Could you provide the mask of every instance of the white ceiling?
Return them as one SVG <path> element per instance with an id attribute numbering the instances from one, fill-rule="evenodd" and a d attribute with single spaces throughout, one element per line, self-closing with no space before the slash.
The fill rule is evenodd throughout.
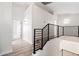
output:
<path id="1" fill-rule="evenodd" d="M 71 14 L 72 13 L 79 13 L 79 2 L 54 2 L 52 3 L 51 3 L 47 5 L 46 6 L 52 10 L 52 13 L 54 10 L 54 13 L 60 14 L 64 14 L 67 13 L 65 14 L 69 13 Z"/>
<path id="2" fill-rule="evenodd" d="M 53 14 L 52 8 L 51 10 L 48 6 L 47 8 L 47 5 L 45 5 L 40 2 L 35 2 L 37 3 L 33 3 L 36 5 L 47 11 L 52 14 Z"/>
<path id="3" fill-rule="evenodd" d="M 16 7 L 16 6 L 25 7 L 26 7 L 30 4 L 32 4 L 32 2 L 12 2 L 12 5 Z"/>
<path id="4" fill-rule="evenodd" d="M 28 1 L 28 3 L 24 2 L 13 2 L 12 5 L 12 16 L 13 20 L 22 20 L 24 18 L 24 14 L 26 10 L 30 4 Z"/>
<path id="5" fill-rule="evenodd" d="M 55 2 L 45 5 L 44 5 L 39 2 L 36 2 L 34 3 L 44 9 L 53 14 L 53 13 L 62 14 L 68 14 L 77 13 L 78 15 L 79 11 L 79 2 Z M 25 12 L 29 5 L 33 3 L 34 2 L 15 2 L 13 3 L 12 4 L 12 14 L 13 12 L 12 16 L 13 14 L 13 19 L 20 20 L 22 20 L 24 16 L 23 16 Z"/>
<path id="6" fill-rule="evenodd" d="M 29 6 L 29 5 L 34 4 L 46 10 L 51 13 L 52 13 L 50 9 L 46 6 L 39 2 L 13 2 L 12 5 L 12 12 L 13 18 L 12 16 L 13 20 L 22 20 L 24 18 L 24 14 L 26 10 Z"/>

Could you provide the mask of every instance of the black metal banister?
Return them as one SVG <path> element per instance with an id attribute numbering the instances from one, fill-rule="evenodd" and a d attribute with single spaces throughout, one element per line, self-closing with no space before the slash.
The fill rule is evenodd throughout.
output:
<path id="1" fill-rule="evenodd" d="M 41 29 L 44 29 L 47 25 L 48 27 L 48 24 L 46 25 Z"/>
<path id="2" fill-rule="evenodd" d="M 79 36 L 79 25 L 78 27 L 78 38 Z"/>
<path id="3" fill-rule="evenodd" d="M 59 24 L 57 27 L 57 37 L 59 37 Z"/>
<path id="4" fill-rule="evenodd" d="M 34 42 L 33 47 L 33 53 L 35 54 L 36 53 L 35 50 L 35 28 L 34 30 L 34 40 L 33 44 Z"/>
<path id="5" fill-rule="evenodd" d="M 34 54 L 36 53 L 35 51 L 36 51 L 40 49 L 42 50 L 46 43 L 47 43 L 47 41 L 49 41 L 50 39 L 56 38 L 54 36 L 55 33 L 54 33 L 55 31 L 54 30 L 56 30 L 56 37 L 64 36 L 66 32 L 65 32 L 66 28 L 65 27 L 69 27 L 70 28 L 71 27 L 72 30 L 72 27 L 73 27 L 74 30 L 74 27 L 77 27 L 76 30 L 78 33 L 73 35 L 77 35 L 77 37 L 79 37 L 79 26 L 59 26 L 59 25 L 50 24 L 49 23 L 42 28 L 41 30 L 40 28 L 34 29 L 34 44 L 33 45 L 34 45 L 33 47 L 35 48 L 33 48 L 33 52 Z M 54 28 L 56 26 L 56 29 Z M 70 33 L 67 33 L 69 35 Z M 51 33 L 53 33 L 52 35 Z M 71 35 L 72 36 L 72 34 Z M 78 31 L 77 30 L 78 30 Z M 40 47 L 39 46 L 40 46 Z"/>
<path id="6" fill-rule="evenodd" d="M 42 39 L 41 41 L 42 37 L 42 29 L 34 29 L 34 41 L 33 48 L 34 46 L 33 51 L 34 55 L 35 54 L 37 50 L 41 49 L 41 45 Z M 41 34 L 41 35 L 40 36 L 40 34 Z"/>
<path id="7" fill-rule="evenodd" d="M 62 32 L 64 37 L 64 26 L 63 28 L 63 31 Z"/>
<path id="8" fill-rule="evenodd" d="M 43 28 L 42 30 L 42 35 L 41 46 L 41 51 L 43 48 Z"/>
<path id="9" fill-rule="evenodd" d="M 48 42 L 49 40 L 49 23 L 48 25 Z"/>
<path id="10" fill-rule="evenodd" d="M 49 37 L 48 31 L 49 33 L 48 27 L 49 29 L 49 24 L 47 24 L 47 25 L 43 27 L 43 48 L 44 46 L 49 39 L 48 37 Z"/>

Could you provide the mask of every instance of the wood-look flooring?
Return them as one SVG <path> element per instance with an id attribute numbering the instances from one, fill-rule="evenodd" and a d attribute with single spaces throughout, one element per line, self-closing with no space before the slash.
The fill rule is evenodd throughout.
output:
<path id="1" fill-rule="evenodd" d="M 63 50 L 63 56 L 79 56 L 79 55 L 69 51 Z"/>
<path id="2" fill-rule="evenodd" d="M 23 40 L 16 40 L 12 42 L 12 46 L 13 52 L 3 55 L 5 56 L 31 56 L 32 54 L 32 44 L 30 44 L 27 42 Z"/>

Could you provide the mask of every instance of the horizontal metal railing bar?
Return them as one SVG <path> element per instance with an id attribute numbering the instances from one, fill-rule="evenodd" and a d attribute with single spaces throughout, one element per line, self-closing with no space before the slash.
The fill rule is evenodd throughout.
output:
<path id="1" fill-rule="evenodd" d="M 40 43 L 34 45 L 39 46 L 39 44 L 42 44 Z"/>
<path id="2" fill-rule="evenodd" d="M 35 39 L 38 38 L 38 39 L 42 37 L 43 36 L 36 36 Z"/>
<path id="3" fill-rule="evenodd" d="M 41 30 L 41 28 L 35 28 L 35 30 Z"/>
<path id="4" fill-rule="evenodd" d="M 34 50 L 36 51 L 42 49 L 40 48 L 38 49 Z"/>
<path id="5" fill-rule="evenodd" d="M 49 25 L 52 25 L 62 27 L 67 27 L 65 26 L 63 26 L 52 24 L 49 23 Z M 75 26 L 66 26 L 68 27 L 78 27 L 79 25 L 75 25 Z"/>
<path id="6" fill-rule="evenodd" d="M 35 40 L 39 40 L 37 39 L 42 40 L 39 38 L 42 38 L 41 37 L 37 38 L 35 38 Z"/>
<path id="7" fill-rule="evenodd" d="M 34 35 L 37 37 L 42 37 L 41 34 L 39 35 Z"/>
<path id="8" fill-rule="evenodd" d="M 35 32 L 35 35 L 41 35 L 43 33 L 39 32 Z"/>
<path id="9" fill-rule="evenodd" d="M 64 26 L 60 26 L 58 27 L 62 27 Z"/>
<path id="10" fill-rule="evenodd" d="M 50 25 L 54 25 L 56 24 L 47 23 Z"/>
<path id="11" fill-rule="evenodd" d="M 34 32 L 37 34 L 41 34 L 43 32 Z"/>
<path id="12" fill-rule="evenodd" d="M 42 46 L 38 44 L 39 45 L 34 46 L 37 47 L 38 47 L 38 48 Z M 40 42 L 40 44 L 41 44 L 41 43 Z"/>
<path id="13" fill-rule="evenodd" d="M 40 33 L 41 34 L 42 33 L 41 30 L 38 30 L 34 29 L 35 31 L 35 33 Z"/>
<path id="14" fill-rule="evenodd" d="M 43 44 L 43 48 L 44 47 L 48 40 Z"/>
<path id="15" fill-rule="evenodd" d="M 38 48 L 37 46 L 35 50 L 40 49 L 42 47 L 39 48 L 39 45 Z"/>
<path id="16" fill-rule="evenodd" d="M 40 31 L 36 31 L 35 29 L 35 33 L 38 33 L 36 34 L 41 33 L 39 34 L 43 33 Z"/>
<path id="17" fill-rule="evenodd" d="M 37 30 L 35 29 L 36 32 L 41 32 L 41 30 Z"/>
<path id="18" fill-rule="evenodd" d="M 49 22 L 49 25 L 60 26 L 55 24 L 50 24 Z"/>
<path id="19" fill-rule="evenodd" d="M 47 25 L 43 27 L 43 29 L 47 26 L 49 25 L 47 23 Z"/>
<path id="20" fill-rule="evenodd" d="M 38 34 L 34 36 L 40 37 L 41 35 L 42 34 Z"/>

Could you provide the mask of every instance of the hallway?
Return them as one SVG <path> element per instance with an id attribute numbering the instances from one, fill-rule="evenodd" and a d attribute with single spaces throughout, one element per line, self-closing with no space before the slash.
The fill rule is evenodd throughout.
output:
<path id="1" fill-rule="evenodd" d="M 13 52 L 8 54 L 5 54 L 5 56 L 31 56 L 32 54 L 32 45 L 27 42 L 23 40 L 22 40 L 18 39 L 20 40 L 15 40 L 12 42 L 12 46 Z"/>

